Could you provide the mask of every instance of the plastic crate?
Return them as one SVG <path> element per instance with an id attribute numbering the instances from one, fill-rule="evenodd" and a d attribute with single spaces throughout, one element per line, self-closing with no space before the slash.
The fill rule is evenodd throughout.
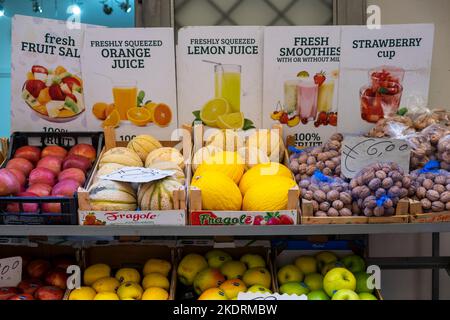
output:
<path id="1" fill-rule="evenodd" d="M 76 225 L 78 222 L 78 198 L 76 192 L 73 197 L 22 197 L 6 196 L 0 197 L 0 224 L 52 225 Z M 2 168 L 6 167 L 7 163 L 13 156 L 16 150 L 20 147 L 28 145 L 38 146 L 42 148 L 49 145 L 58 145 L 68 149 L 78 143 L 86 143 L 91 144 L 97 151 L 97 162 L 104 143 L 104 136 L 102 132 L 16 132 L 11 135 L 10 144 L 6 161 L 2 164 Z M 23 203 L 37 203 L 40 209 L 38 213 L 26 213 L 22 212 L 16 213 L 8 212 L 6 210 L 8 203 L 18 203 L 21 210 L 23 210 Z M 59 203 L 61 206 L 61 213 L 47 213 L 42 211 L 42 203 Z M 93 164 L 92 168 L 87 172 L 86 179 L 86 184 L 90 177 L 96 164 Z"/>

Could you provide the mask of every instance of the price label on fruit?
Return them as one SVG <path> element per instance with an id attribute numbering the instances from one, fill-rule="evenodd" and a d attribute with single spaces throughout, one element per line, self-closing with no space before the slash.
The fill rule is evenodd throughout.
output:
<path id="1" fill-rule="evenodd" d="M 22 258 L 17 256 L 18 257 L 13 257 L 2 259 L 0 259 L 0 287 L 14 287 L 18 285 L 21 280 L 22 274 Z"/>
<path id="2" fill-rule="evenodd" d="M 308 300 L 306 295 L 302 295 L 292 294 L 291 295 L 274 293 L 272 294 L 268 293 L 246 292 L 242 292 L 237 296 L 238 300 L 256 300 L 267 301 L 288 300 Z"/>
<path id="3" fill-rule="evenodd" d="M 379 139 L 373 138 L 345 136 L 342 147 L 341 163 L 343 175 L 348 178 L 352 178 L 363 168 L 371 164 L 386 162 L 396 162 L 405 172 L 409 172 L 410 152 L 410 147 L 404 140 L 381 138 Z"/>
<path id="4" fill-rule="evenodd" d="M 124 167 L 109 174 L 100 176 L 101 179 L 117 181 L 123 182 L 138 183 L 145 183 L 165 178 L 173 175 L 177 172 L 173 170 L 162 170 L 146 168 L 138 167 Z"/>

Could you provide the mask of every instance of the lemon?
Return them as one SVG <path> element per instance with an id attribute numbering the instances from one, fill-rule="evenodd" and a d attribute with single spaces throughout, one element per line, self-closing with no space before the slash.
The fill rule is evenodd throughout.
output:
<path id="1" fill-rule="evenodd" d="M 165 290 L 161 288 L 157 287 L 149 287 L 151 288 L 146 289 L 143 294 L 142 296 L 142 300 L 168 300 L 169 296 L 168 292 Z"/>
<path id="2" fill-rule="evenodd" d="M 93 300 L 96 295 L 96 294 L 95 290 L 90 287 L 81 287 L 77 289 L 76 289 L 71 292 L 69 296 L 69 300 Z"/>
<path id="3" fill-rule="evenodd" d="M 140 274 L 136 269 L 132 268 L 123 268 L 121 269 L 120 269 L 116 272 L 115 277 L 120 283 L 130 282 L 139 283 L 141 278 Z"/>
<path id="4" fill-rule="evenodd" d="M 119 300 L 119 299 L 118 295 L 114 292 L 101 292 L 96 294 L 93 300 Z"/>
<path id="5" fill-rule="evenodd" d="M 243 196 L 250 187 L 259 183 L 266 178 L 271 178 L 274 176 L 282 176 L 288 178 L 292 178 L 292 174 L 290 170 L 285 166 L 279 163 L 275 162 L 271 162 L 269 163 L 265 163 L 259 164 L 248 170 L 242 177 L 240 181 L 239 187 Z"/>
<path id="6" fill-rule="evenodd" d="M 294 180 L 284 177 L 274 176 L 269 179 L 264 180 L 253 186 L 246 192 L 243 201 L 243 211 L 274 211 L 287 209 L 288 197 L 288 192 L 290 188 L 296 186 L 296 182 Z"/>
<path id="7" fill-rule="evenodd" d="M 202 208 L 208 210 L 226 210 L 237 211 L 241 209 L 242 199 L 239 189 L 232 179 L 225 175 L 224 173 L 212 171 L 205 171 L 199 176 L 194 176 L 192 182 L 192 186 L 201 190 L 202 202 Z"/>
<path id="8" fill-rule="evenodd" d="M 94 264 L 86 269 L 84 273 L 84 284 L 88 286 L 90 286 L 96 281 L 99 279 L 103 278 L 108 277 L 110 276 L 111 270 L 109 266 L 105 264 Z"/>
<path id="9" fill-rule="evenodd" d="M 170 284 L 168 280 L 164 275 L 160 273 L 155 272 L 149 274 L 145 276 L 142 282 L 142 286 L 144 290 L 149 288 L 152 287 L 158 287 L 167 290 L 169 290 Z"/>
<path id="10" fill-rule="evenodd" d="M 92 287 L 97 293 L 106 292 L 115 292 L 120 285 L 119 281 L 116 279 L 112 277 L 105 277 L 95 281 L 92 285 Z"/>
<path id="11" fill-rule="evenodd" d="M 229 113 L 230 109 L 228 102 L 222 98 L 216 98 L 207 102 L 203 107 L 200 112 L 200 119 L 207 125 L 213 127 L 217 127 L 217 120 L 219 116 L 224 115 Z"/>
<path id="12" fill-rule="evenodd" d="M 222 129 L 242 129 L 244 125 L 244 114 L 241 112 L 236 112 L 238 113 L 233 113 L 222 115 L 217 118 L 217 126 Z"/>
<path id="13" fill-rule="evenodd" d="M 233 180 L 233 181 L 238 184 L 244 172 L 245 168 L 244 160 L 236 152 L 222 151 L 223 152 L 218 152 L 211 156 L 208 161 L 200 165 L 195 172 L 195 175 L 201 175 L 207 171 L 212 171 L 219 172 L 223 173 Z"/>

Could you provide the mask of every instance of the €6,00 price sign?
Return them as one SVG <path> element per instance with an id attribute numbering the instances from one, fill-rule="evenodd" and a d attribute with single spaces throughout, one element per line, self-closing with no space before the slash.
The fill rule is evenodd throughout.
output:
<path id="1" fill-rule="evenodd" d="M 20 283 L 22 274 L 22 257 L 9 257 L 11 258 L 0 259 L 0 287 L 15 287 Z"/>

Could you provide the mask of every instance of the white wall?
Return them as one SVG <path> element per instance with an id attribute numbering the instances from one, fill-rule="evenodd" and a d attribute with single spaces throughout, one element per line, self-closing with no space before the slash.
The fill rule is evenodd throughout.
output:
<path id="1" fill-rule="evenodd" d="M 380 5 L 381 11 L 382 24 L 415 23 L 435 23 L 435 35 L 429 105 L 433 107 L 443 107 L 450 108 L 450 4 L 450 0 L 368 0 L 368 4 Z M 431 299 L 431 270 L 425 270 L 415 271 L 409 270 L 383 271 L 382 276 L 382 293 L 388 299 Z M 371 256 L 425 256 L 431 254 L 431 234 L 422 234 L 420 235 L 379 235 L 370 237 L 370 248 Z M 440 275 L 441 299 L 450 299 L 450 278 L 443 269 Z M 441 255 L 450 256 L 450 234 L 441 234 Z"/>

